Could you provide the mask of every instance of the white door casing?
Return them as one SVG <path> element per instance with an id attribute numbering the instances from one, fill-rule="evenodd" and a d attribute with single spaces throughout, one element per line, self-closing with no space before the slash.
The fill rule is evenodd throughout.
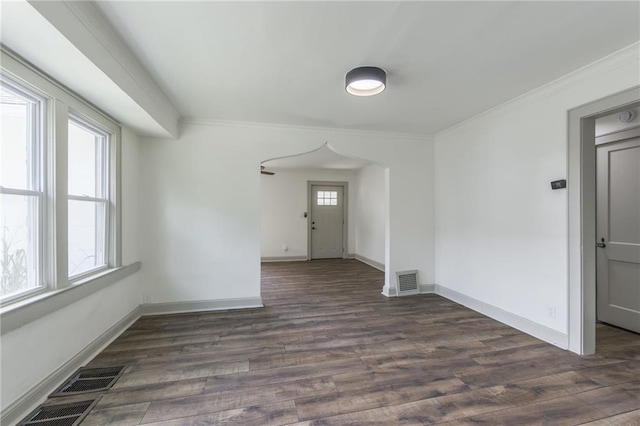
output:
<path id="1" fill-rule="evenodd" d="M 312 184 L 310 187 L 310 204 L 311 204 L 309 221 L 310 223 L 310 231 L 309 235 L 310 241 L 310 259 L 340 258 L 344 257 L 344 243 L 345 217 L 344 204 L 346 201 L 344 195 L 344 187 L 341 185 L 318 185 Z"/>
<path id="2" fill-rule="evenodd" d="M 598 320 L 640 333 L 640 138 L 634 138 L 597 147 L 597 306 Z"/>

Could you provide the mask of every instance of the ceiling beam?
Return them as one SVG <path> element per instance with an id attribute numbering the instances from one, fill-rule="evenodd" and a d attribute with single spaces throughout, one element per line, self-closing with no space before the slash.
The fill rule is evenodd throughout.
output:
<path id="1" fill-rule="evenodd" d="M 142 64 L 122 40 L 119 35 L 92 1 L 29 1 L 30 5 L 40 14 L 77 49 L 154 120 L 166 132 L 167 136 L 177 137 L 180 113 L 175 107 Z"/>

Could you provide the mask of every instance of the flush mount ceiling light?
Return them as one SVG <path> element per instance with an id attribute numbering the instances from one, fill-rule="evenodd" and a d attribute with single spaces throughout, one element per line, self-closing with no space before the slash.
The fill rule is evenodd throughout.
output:
<path id="1" fill-rule="evenodd" d="M 354 68 L 346 74 L 345 81 L 345 88 L 348 93 L 357 96 L 371 96 L 381 93 L 386 87 L 386 72 L 381 68 L 369 66 Z"/>

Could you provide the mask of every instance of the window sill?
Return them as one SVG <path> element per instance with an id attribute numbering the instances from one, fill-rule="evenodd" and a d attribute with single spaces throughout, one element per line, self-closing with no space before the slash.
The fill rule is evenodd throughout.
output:
<path id="1" fill-rule="evenodd" d="M 42 293 L 7 306 L 0 309 L 0 335 L 7 333 L 77 301 L 120 281 L 140 270 L 141 266 L 140 261 L 132 264 L 107 270 L 78 281 L 66 288 Z"/>

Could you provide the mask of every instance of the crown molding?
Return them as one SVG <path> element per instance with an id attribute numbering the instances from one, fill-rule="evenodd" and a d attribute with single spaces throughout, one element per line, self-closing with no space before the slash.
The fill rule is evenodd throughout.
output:
<path id="1" fill-rule="evenodd" d="M 631 64 L 639 62 L 640 56 L 640 40 L 626 47 L 586 65 L 534 89 L 456 124 L 435 134 L 434 138 L 463 129 L 480 119 L 500 112 L 507 109 L 516 109 L 530 103 L 552 96 L 563 88 L 579 82 L 593 76 Z"/>

